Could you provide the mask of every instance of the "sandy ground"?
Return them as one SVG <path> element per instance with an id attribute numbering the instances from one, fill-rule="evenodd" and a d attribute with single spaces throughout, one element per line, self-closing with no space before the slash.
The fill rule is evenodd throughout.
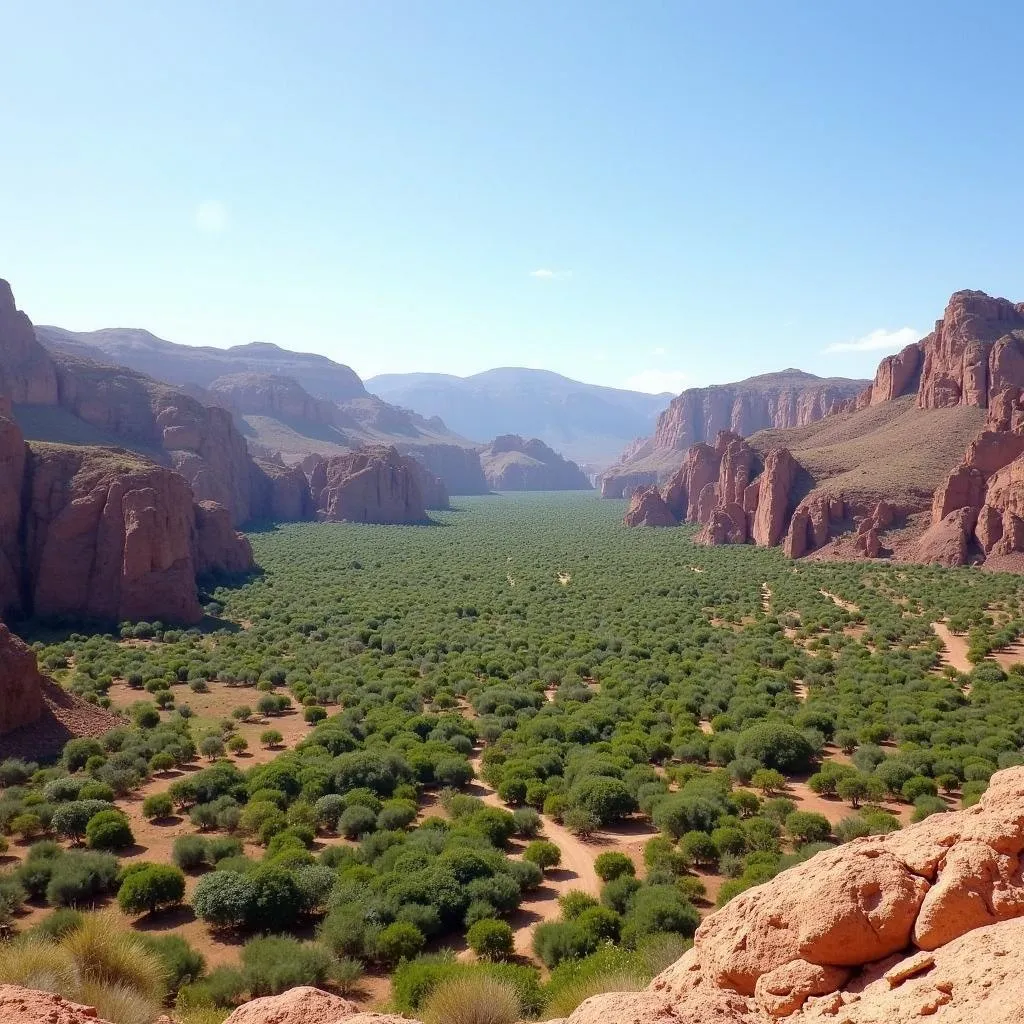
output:
<path id="1" fill-rule="evenodd" d="M 934 622 L 931 627 L 943 644 L 942 662 L 951 666 L 962 673 L 970 673 L 974 666 L 967 658 L 968 642 L 966 637 L 952 633 L 945 622 Z"/>
<path id="2" fill-rule="evenodd" d="M 858 614 L 860 610 L 857 605 L 846 601 L 837 595 L 821 588 L 820 593 L 824 596 L 833 601 L 837 606 L 850 613 Z"/>
<path id="3" fill-rule="evenodd" d="M 763 582 L 761 587 L 762 593 L 762 609 L 765 614 L 770 614 L 771 610 L 772 591 L 767 582 Z"/>

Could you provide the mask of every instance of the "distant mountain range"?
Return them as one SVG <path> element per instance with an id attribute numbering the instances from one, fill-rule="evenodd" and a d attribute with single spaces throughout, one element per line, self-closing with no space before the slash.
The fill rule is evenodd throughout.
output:
<path id="1" fill-rule="evenodd" d="M 412 409 L 426 417 L 438 416 L 457 434 L 483 441 L 506 433 L 536 438 L 567 457 L 594 470 L 611 465 L 630 441 L 653 432 L 658 416 L 674 396 L 668 393 L 657 395 L 586 384 L 549 371 L 512 367 L 493 369 L 467 377 L 428 373 L 386 374 L 373 377 L 365 383 L 369 391 L 388 402 Z"/>

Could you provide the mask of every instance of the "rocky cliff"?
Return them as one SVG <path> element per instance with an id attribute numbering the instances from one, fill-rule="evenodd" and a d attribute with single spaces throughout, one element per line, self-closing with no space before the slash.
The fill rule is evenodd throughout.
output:
<path id="1" fill-rule="evenodd" d="M 1024 568 L 1024 306 L 973 291 L 955 292 L 932 333 L 881 362 L 872 385 L 835 412 L 809 427 L 758 432 L 749 439 L 755 461 L 731 467 L 724 451 L 703 443 L 691 446 L 662 494 L 675 519 L 700 522 L 705 528 L 698 537 L 708 543 L 783 543 L 790 558 L 817 552 L 830 557 L 889 557 L 946 564 L 986 562 L 997 568 Z M 766 468 L 756 493 L 739 493 L 760 456 Z M 772 448 L 787 465 L 785 472 L 767 471 Z"/>
<path id="2" fill-rule="evenodd" d="M 0 414 L 0 612 L 51 618 L 90 619 L 111 622 L 134 619 L 194 622 L 201 618 L 195 582 L 197 571 L 240 571 L 253 566 L 248 542 L 234 531 L 227 508 L 209 501 L 195 506 L 192 489 L 180 474 L 123 449 L 36 443 L 26 447 L 16 422 Z"/>
<path id="3" fill-rule="evenodd" d="M 688 389 L 672 401 L 659 418 L 653 436 L 630 446 L 617 463 L 602 475 L 602 496 L 626 498 L 636 486 L 653 482 L 664 482 L 675 472 L 682 454 L 698 442 L 712 442 L 721 429 L 745 437 L 761 430 L 805 426 L 841 409 L 862 390 L 868 382 L 843 378 L 823 379 L 794 369 L 754 377 L 734 384 Z"/>
<path id="4" fill-rule="evenodd" d="M 494 439 L 479 455 L 488 485 L 493 490 L 578 490 L 591 489 L 591 482 L 575 463 L 565 459 L 537 438 L 526 440 L 517 435 L 503 435 Z"/>
<path id="5" fill-rule="evenodd" d="M 41 685 L 42 678 L 37 669 L 36 656 L 28 646 L 10 632 L 4 624 L 0 622 L 0 735 L 38 720 L 42 713 L 43 705 Z"/>
<path id="6" fill-rule="evenodd" d="M 304 461 L 317 518 L 323 521 L 393 524 L 409 524 L 427 521 L 427 500 L 448 502 L 440 480 L 427 474 L 419 464 L 390 447 L 373 446 L 327 459 L 313 457 Z"/>

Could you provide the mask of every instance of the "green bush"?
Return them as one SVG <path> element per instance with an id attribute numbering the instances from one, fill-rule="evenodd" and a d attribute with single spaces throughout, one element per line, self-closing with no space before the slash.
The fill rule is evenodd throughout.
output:
<path id="1" fill-rule="evenodd" d="M 241 957 L 246 986 L 253 997 L 275 995 L 297 986 L 322 986 L 329 976 L 332 962 L 329 952 L 323 947 L 301 942 L 292 938 L 279 936 L 252 939 L 243 947 Z"/>
<path id="2" fill-rule="evenodd" d="M 86 839 L 89 847 L 98 850 L 114 850 L 127 848 L 134 844 L 134 837 L 127 818 L 122 812 L 115 810 L 105 810 L 97 813 L 89 820 L 86 830 Z"/>
<path id="3" fill-rule="evenodd" d="M 617 851 L 607 851 L 602 853 L 595 859 L 594 866 L 595 872 L 602 881 L 607 882 L 624 875 L 634 876 L 636 871 L 633 861 L 626 855 Z"/>
<path id="4" fill-rule="evenodd" d="M 481 919 L 467 930 L 467 941 L 470 947 L 478 957 L 495 960 L 510 956 L 513 951 L 513 933 L 511 928 L 506 922 L 493 919 Z"/>
<path id="5" fill-rule="evenodd" d="M 384 928 L 376 938 L 374 953 L 377 959 L 384 965 L 392 967 L 404 960 L 412 960 L 421 952 L 425 944 L 424 936 L 418 928 L 407 922 L 395 922 Z"/>
<path id="6" fill-rule="evenodd" d="M 185 879 L 181 869 L 167 865 L 149 864 L 134 869 L 124 877 L 117 896 L 119 906 L 126 914 L 154 913 L 180 904 L 185 895 Z"/>

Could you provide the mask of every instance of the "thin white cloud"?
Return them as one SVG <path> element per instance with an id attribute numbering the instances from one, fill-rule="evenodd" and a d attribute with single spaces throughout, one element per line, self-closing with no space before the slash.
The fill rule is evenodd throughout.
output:
<path id="1" fill-rule="evenodd" d="M 667 353 L 667 349 L 663 346 L 657 346 L 652 351 L 652 355 L 659 357 L 665 356 Z"/>
<path id="2" fill-rule="evenodd" d="M 682 371 L 663 369 L 649 369 L 638 372 L 626 379 L 623 386 L 629 390 L 639 391 L 654 394 L 669 392 L 676 394 L 685 389 L 688 378 L 688 374 Z"/>
<path id="3" fill-rule="evenodd" d="M 536 279 L 549 281 L 553 280 L 570 278 L 572 275 L 572 270 L 557 270 L 545 268 L 540 268 L 535 270 L 530 271 L 528 276 Z"/>
<path id="4" fill-rule="evenodd" d="M 195 222 L 198 229 L 204 233 L 211 234 L 219 234 L 226 230 L 228 223 L 228 214 L 226 206 L 218 200 L 206 200 L 198 205 L 195 212 Z"/>
<path id="5" fill-rule="evenodd" d="M 848 342 L 833 343 L 824 349 L 825 353 L 862 352 L 886 350 L 894 352 L 918 340 L 922 336 L 915 328 L 904 327 L 896 330 L 877 329 L 858 339 Z"/>

